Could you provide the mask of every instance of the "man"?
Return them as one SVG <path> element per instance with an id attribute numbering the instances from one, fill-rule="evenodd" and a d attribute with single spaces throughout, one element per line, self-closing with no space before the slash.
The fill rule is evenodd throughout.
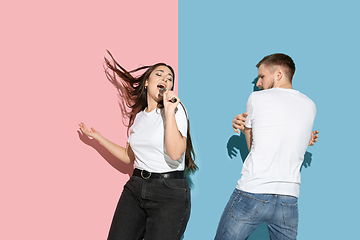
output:
<path id="1" fill-rule="evenodd" d="M 300 186 L 300 168 L 308 145 L 313 145 L 318 139 L 317 131 L 311 132 L 316 113 L 316 107 L 312 100 L 292 88 L 292 79 L 295 72 L 295 65 L 292 59 L 284 54 L 273 54 L 263 58 L 256 66 L 258 70 L 258 80 L 257 85 L 262 91 L 253 92 L 248 99 L 246 113 L 237 115 L 233 121 L 233 129 L 239 133 L 238 129 L 242 130 L 245 135 L 248 147 L 250 152 L 243 165 L 242 174 L 220 220 L 215 240 L 239 240 L 246 239 L 261 223 L 266 222 L 271 239 L 296 239 L 298 222 L 298 208 L 297 204 Z"/>

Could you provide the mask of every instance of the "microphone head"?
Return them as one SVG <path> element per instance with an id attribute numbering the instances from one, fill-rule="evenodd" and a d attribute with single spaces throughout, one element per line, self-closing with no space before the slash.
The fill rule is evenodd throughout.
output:
<path id="1" fill-rule="evenodd" d="M 162 93 L 165 92 L 167 89 L 164 87 L 159 90 L 160 94 L 164 94 Z"/>

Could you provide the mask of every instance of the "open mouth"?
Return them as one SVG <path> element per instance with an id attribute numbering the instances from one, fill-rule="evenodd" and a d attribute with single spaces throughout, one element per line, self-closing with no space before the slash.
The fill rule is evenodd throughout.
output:
<path id="1" fill-rule="evenodd" d="M 160 89 L 166 88 L 165 87 L 165 85 L 163 84 L 159 84 L 156 86 Z"/>

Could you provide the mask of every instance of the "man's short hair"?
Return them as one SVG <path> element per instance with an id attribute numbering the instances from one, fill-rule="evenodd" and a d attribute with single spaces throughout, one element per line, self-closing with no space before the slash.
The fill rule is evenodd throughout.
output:
<path id="1" fill-rule="evenodd" d="M 264 57 L 256 66 L 258 68 L 263 64 L 269 67 L 276 66 L 281 66 L 286 68 L 288 77 L 290 78 L 290 81 L 292 81 L 293 76 L 295 72 L 295 64 L 290 56 L 280 53 L 276 53 Z"/>

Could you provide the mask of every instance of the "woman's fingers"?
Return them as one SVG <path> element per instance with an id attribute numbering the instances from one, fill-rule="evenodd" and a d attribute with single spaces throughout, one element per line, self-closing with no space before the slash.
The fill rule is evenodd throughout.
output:
<path id="1" fill-rule="evenodd" d="M 82 132 L 89 136 L 91 135 L 91 132 L 89 131 L 84 123 L 80 123 L 79 125 Z"/>
<path id="2" fill-rule="evenodd" d="M 166 101 L 175 103 L 171 100 L 176 99 L 176 102 L 180 102 L 180 100 L 176 94 L 172 91 L 167 91 L 164 93 Z"/>

